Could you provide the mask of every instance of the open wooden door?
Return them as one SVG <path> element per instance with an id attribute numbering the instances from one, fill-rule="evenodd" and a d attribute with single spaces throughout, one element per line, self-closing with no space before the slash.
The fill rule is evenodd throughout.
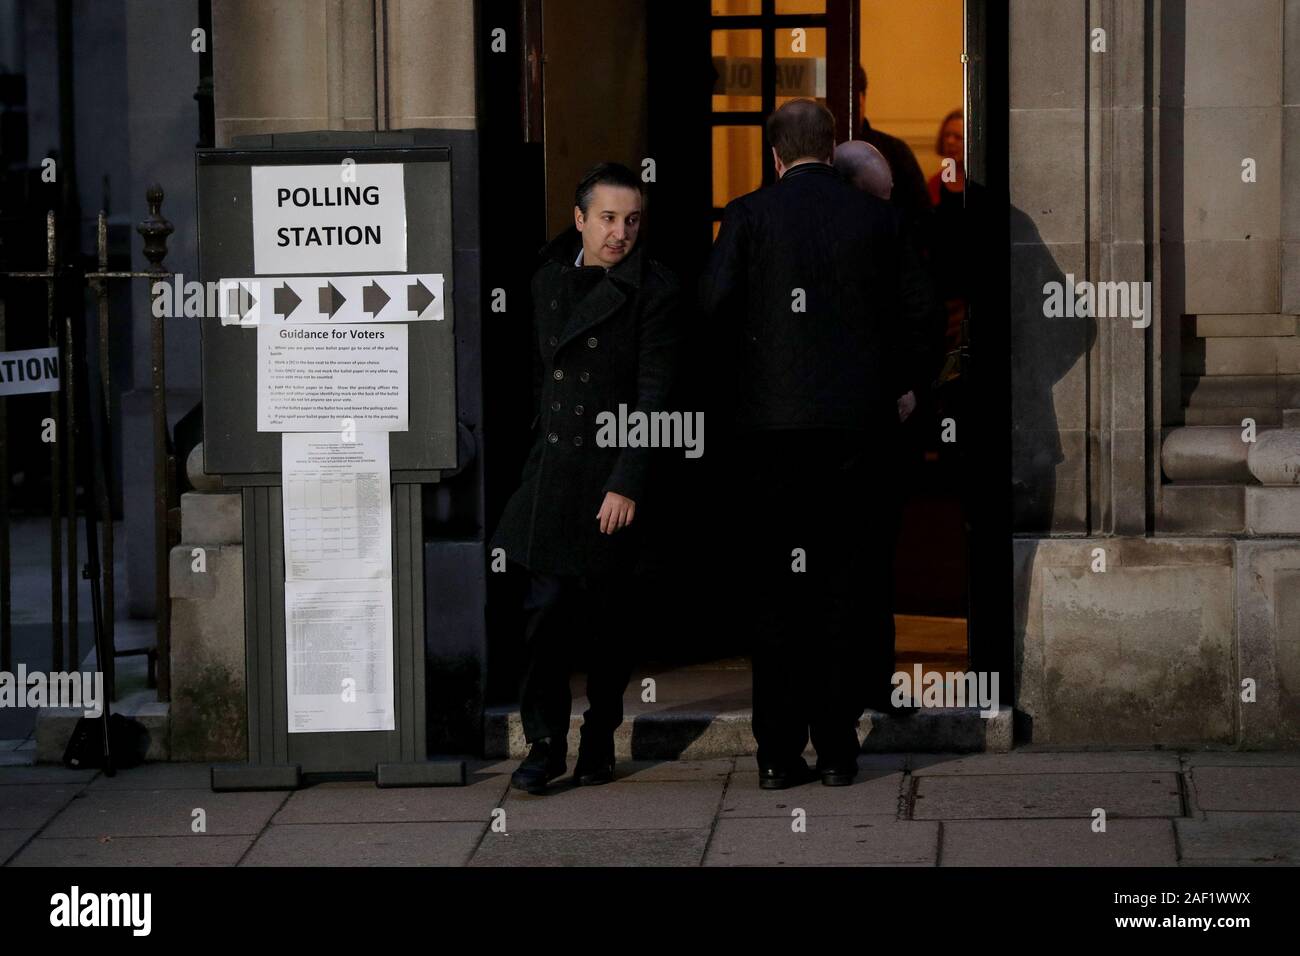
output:
<path id="1" fill-rule="evenodd" d="M 849 139 L 857 124 L 854 78 L 858 46 L 857 0 L 712 0 L 708 24 L 713 70 L 710 107 L 713 229 L 720 220 L 723 208 L 732 199 L 775 180 L 775 172 L 762 128 L 771 112 L 793 98 L 814 98 L 825 104 L 836 118 L 837 141 Z"/>

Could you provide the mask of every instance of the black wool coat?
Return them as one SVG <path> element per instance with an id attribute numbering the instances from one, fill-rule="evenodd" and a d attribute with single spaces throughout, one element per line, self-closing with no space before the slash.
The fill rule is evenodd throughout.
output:
<path id="1" fill-rule="evenodd" d="M 599 447 L 597 416 L 602 412 L 663 411 L 673 376 L 678 329 L 679 285 L 670 272 L 646 256 L 640 243 L 614 268 L 573 264 L 581 244 L 578 232 L 568 231 L 544 250 L 545 261 L 532 279 L 534 342 L 534 400 L 533 439 L 519 487 L 507 503 L 490 546 L 504 548 L 507 559 L 541 573 L 594 575 L 630 570 L 636 561 L 639 530 L 645 519 L 651 456 L 662 452 L 648 448 Z M 597 515 L 607 491 L 631 498 L 638 505 L 633 524 L 610 535 L 600 533 Z"/>
<path id="2" fill-rule="evenodd" d="M 890 204 L 851 187 L 827 164 L 809 163 L 793 166 L 779 182 L 733 200 L 727 207 L 709 265 L 701 279 L 700 306 L 708 325 L 712 360 L 709 375 L 725 425 L 740 432 L 789 428 L 865 429 L 885 436 L 897 431 L 896 399 L 911 389 L 921 396 L 941 365 L 945 315 L 902 217 Z"/>

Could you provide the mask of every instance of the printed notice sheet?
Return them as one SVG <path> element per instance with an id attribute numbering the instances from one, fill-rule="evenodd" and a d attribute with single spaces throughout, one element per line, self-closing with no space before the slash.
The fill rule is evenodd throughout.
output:
<path id="1" fill-rule="evenodd" d="M 355 442 L 345 442 L 339 433 L 282 434 L 283 505 L 285 581 L 391 578 L 391 517 L 389 471 L 389 439 L 387 433 L 357 433 Z"/>
<path id="2" fill-rule="evenodd" d="M 259 432 L 341 432 L 349 424 L 357 431 L 407 431 L 409 368 L 406 325 L 384 324 L 327 326 L 272 326 L 262 322 L 257 328 L 257 427 Z"/>
<path id="3" fill-rule="evenodd" d="M 293 733 L 394 730 L 393 619 L 391 579 L 285 582 L 288 732 Z"/>

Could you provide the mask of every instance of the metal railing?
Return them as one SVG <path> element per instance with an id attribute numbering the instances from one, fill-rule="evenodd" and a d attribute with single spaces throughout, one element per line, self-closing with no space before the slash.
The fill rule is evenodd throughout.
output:
<path id="1" fill-rule="evenodd" d="M 137 227 L 150 268 L 145 271 L 109 271 L 107 213 L 100 211 L 97 226 L 97 270 L 83 273 L 75 263 L 61 262 L 55 212 L 46 215 L 46 269 L 39 271 L 0 271 L 0 280 L 43 281 L 46 287 L 46 324 L 49 347 L 58 349 L 60 360 L 59 390 L 50 393 L 50 416 L 54 423 L 54 440 L 50 442 L 50 492 L 51 671 L 80 667 L 78 573 L 91 581 L 93 623 L 106 651 L 99 662 L 111 700 L 116 700 L 115 658 L 140 653 L 149 655 L 149 685 L 157 687 L 159 700 L 170 699 L 170 604 L 168 582 L 168 555 L 177 533 L 175 459 L 168 451 L 163 318 L 151 312 L 150 329 L 156 624 L 155 647 L 120 651 L 114 645 L 114 537 L 112 515 L 110 324 L 110 280 L 146 278 L 152 282 L 173 277 L 162 265 L 173 225 L 161 216 L 162 188 L 154 184 L 146 193 L 149 215 Z M 13 671 L 13 652 L 7 398 L 0 395 L 0 670 Z M 88 285 L 95 295 L 97 310 L 95 347 L 100 386 L 96 404 L 77 393 L 78 374 L 84 371 L 86 387 L 90 387 L 90 360 L 80 334 L 83 293 Z M 86 492 L 87 566 L 78 569 L 78 477 Z M 79 429 L 78 409 L 95 409 L 100 440 L 96 448 L 95 427 Z M 6 348 L 6 297 L 0 289 L 0 352 Z M 67 304 L 63 322 L 56 321 L 56 301 Z M 78 459 L 78 440 L 88 443 L 84 459 Z"/>

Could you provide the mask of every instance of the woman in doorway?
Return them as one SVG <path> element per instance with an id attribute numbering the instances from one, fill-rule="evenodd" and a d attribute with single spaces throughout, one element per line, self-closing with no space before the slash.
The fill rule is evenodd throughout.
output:
<path id="1" fill-rule="evenodd" d="M 940 294 L 948 308 L 947 348 L 950 353 L 960 345 L 961 324 L 965 314 L 965 287 L 961 257 L 961 238 L 963 231 L 963 196 L 966 185 L 964 162 L 964 118 L 961 110 L 954 110 L 947 115 L 941 125 L 936 143 L 936 151 L 942 159 L 941 169 L 928 182 L 931 203 L 934 210 L 932 253 L 934 271 Z"/>

